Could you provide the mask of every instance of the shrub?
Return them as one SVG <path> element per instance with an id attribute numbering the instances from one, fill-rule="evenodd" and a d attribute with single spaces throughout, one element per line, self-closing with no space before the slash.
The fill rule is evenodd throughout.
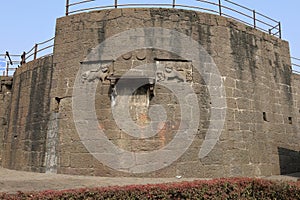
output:
<path id="1" fill-rule="evenodd" d="M 245 199 L 282 199 L 286 200 L 291 199 L 300 199 L 300 182 L 289 183 L 285 182 L 277 182 L 260 179 L 246 178 L 225 178 L 221 179 L 217 179 L 205 181 L 202 180 L 190 182 L 144 185 L 135 185 L 119 187 L 118 186 L 87 189 L 81 189 L 56 191 L 31 192 L 27 193 L 19 192 L 15 194 L 0 194 L 0 199 L 9 199 L 13 200 L 24 199 L 41 199 L 45 200 L 56 199 L 62 200 L 77 199 L 89 200 L 94 199 L 146 199 L 223 199 L 238 199 L 236 200 Z"/>

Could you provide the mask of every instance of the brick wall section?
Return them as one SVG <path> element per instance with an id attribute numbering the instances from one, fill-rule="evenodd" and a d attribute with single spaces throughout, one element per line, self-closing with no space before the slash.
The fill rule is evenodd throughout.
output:
<path id="1" fill-rule="evenodd" d="M 199 12 L 173 9 L 144 8 L 135 8 L 97 11 L 68 16 L 57 20 L 56 33 L 52 72 L 51 57 L 24 65 L 17 71 L 15 76 L 8 132 L 4 139 L 4 157 L 3 166 L 9 168 L 36 171 L 44 171 L 45 141 L 49 114 L 59 113 L 58 122 L 49 124 L 59 124 L 57 135 L 59 143 L 57 150 L 57 173 L 110 176 L 172 177 L 179 175 L 188 177 L 264 176 L 289 172 L 297 170 L 299 149 L 299 105 L 300 98 L 298 88 L 300 78 L 291 74 L 289 47 L 287 42 L 226 18 Z M 178 31 L 191 37 L 200 43 L 213 58 L 222 76 L 225 85 L 227 106 L 226 121 L 220 139 L 214 149 L 204 158 L 199 160 L 198 153 L 210 122 L 210 99 L 207 87 L 199 74 L 193 73 L 193 87 L 198 98 L 201 112 L 199 129 L 196 138 L 191 146 L 182 157 L 168 167 L 152 173 L 134 175 L 115 171 L 94 158 L 83 145 L 78 135 L 73 121 L 72 100 L 74 81 L 82 62 L 92 49 L 111 36 L 129 29 L 143 27 L 161 27 Z M 111 112 L 109 95 L 112 90 L 107 82 L 98 85 L 95 105 L 100 129 L 104 130 L 107 136 L 114 144 L 131 151 L 150 151 L 160 148 L 172 139 L 176 130 L 176 123 L 180 116 L 176 98 L 165 88 L 156 86 L 156 96 L 150 101 L 150 105 L 159 104 L 165 107 L 168 113 L 167 123 L 152 141 L 137 140 L 127 135 L 116 126 Z M 154 56 L 163 55 L 163 59 L 173 58 L 173 56 L 159 51 L 134 51 L 127 55 L 116 59 L 114 66 L 116 74 L 120 74 L 139 65 L 154 62 Z M 143 118 L 136 118 L 137 123 L 142 123 Z"/>
<path id="2" fill-rule="evenodd" d="M 40 172 L 44 172 L 45 146 L 47 131 L 47 125 L 49 116 L 50 100 L 49 95 L 51 87 L 52 73 L 52 56 L 48 57 L 42 58 L 25 64 L 16 70 L 14 77 L 14 81 L 12 90 L 12 94 L 9 117 L 8 130 L 4 136 L 4 157 L 2 165 L 7 168 L 21 170 Z"/>
<path id="3" fill-rule="evenodd" d="M 8 117 L 9 108 L 11 95 L 11 91 L 13 79 L 12 77 L 5 77 L 1 76 L 0 79 L 0 122 L 0 166 L 2 161 L 3 143 L 3 138 L 6 131 L 7 131 Z"/>

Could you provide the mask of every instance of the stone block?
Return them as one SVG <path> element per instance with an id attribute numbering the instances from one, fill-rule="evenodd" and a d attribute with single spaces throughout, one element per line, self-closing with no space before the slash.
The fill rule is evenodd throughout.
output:
<path id="1" fill-rule="evenodd" d="M 205 170 L 203 165 L 198 161 L 190 161 L 188 162 L 181 162 L 176 164 L 176 176 L 182 176 L 184 178 L 203 177 L 205 177 Z M 193 171 L 193 174 L 190 174 L 191 171 Z"/>
<path id="2" fill-rule="evenodd" d="M 220 165 L 206 165 L 203 167 L 204 173 L 204 177 L 207 178 L 220 178 L 226 176 L 230 175 L 229 174 L 229 170 L 226 166 Z"/>
<path id="3" fill-rule="evenodd" d="M 84 168 L 89 169 L 93 167 L 93 156 L 90 154 L 89 154 L 75 153 L 77 154 L 71 153 L 70 158 L 70 164 L 71 168 Z"/>

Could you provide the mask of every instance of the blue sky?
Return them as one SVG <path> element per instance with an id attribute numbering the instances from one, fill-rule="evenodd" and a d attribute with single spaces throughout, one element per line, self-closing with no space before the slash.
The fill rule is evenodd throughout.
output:
<path id="1" fill-rule="evenodd" d="M 2 70 L 6 65 L 4 58 L 0 58 L 0 70 Z"/>
<path id="2" fill-rule="evenodd" d="M 35 43 L 44 41 L 54 36 L 56 19 L 65 15 L 65 0 L 12 0 L 6 1 L 2 0 L 0 4 L 0 54 L 4 54 L 8 50 L 11 54 L 20 54 L 31 49 Z M 300 0 L 294 0 L 285 1 L 279 0 L 273 1 L 251 0 L 233 0 L 236 2 L 282 22 L 282 39 L 289 41 L 292 56 L 300 58 L 300 28 L 299 26 L 300 14 L 299 10 L 300 6 Z M 101 2 L 106 5 L 113 4 L 114 0 L 96 0 L 97 5 Z M 118 0 L 122 3 L 133 2 L 142 2 L 147 3 L 147 0 Z M 197 5 L 197 1 L 193 0 L 182 1 L 178 3 Z M 169 3 L 173 0 L 155 0 L 155 2 Z M 79 0 L 69 0 L 75 2 Z M 219 0 L 209 0 L 217 2 Z"/>

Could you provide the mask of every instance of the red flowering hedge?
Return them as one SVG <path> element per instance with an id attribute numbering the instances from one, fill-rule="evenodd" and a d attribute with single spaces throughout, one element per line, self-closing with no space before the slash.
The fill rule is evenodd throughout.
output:
<path id="1" fill-rule="evenodd" d="M 280 199 L 284 200 L 293 199 L 300 199 L 300 182 L 289 183 L 285 182 L 274 182 L 260 179 L 242 178 L 230 178 L 228 179 L 218 179 L 206 181 L 199 181 L 175 183 L 144 185 L 117 187 L 111 187 L 87 189 L 81 189 L 58 191 L 33 192 L 29 193 L 18 192 L 17 194 L 0 194 L 0 199 L 41 199 L 45 200 L 49 199 L 62 199 L 66 200 L 73 199 L 82 199 L 86 200 L 97 199 L 153 199 L 220 199 L 229 199 Z"/>

